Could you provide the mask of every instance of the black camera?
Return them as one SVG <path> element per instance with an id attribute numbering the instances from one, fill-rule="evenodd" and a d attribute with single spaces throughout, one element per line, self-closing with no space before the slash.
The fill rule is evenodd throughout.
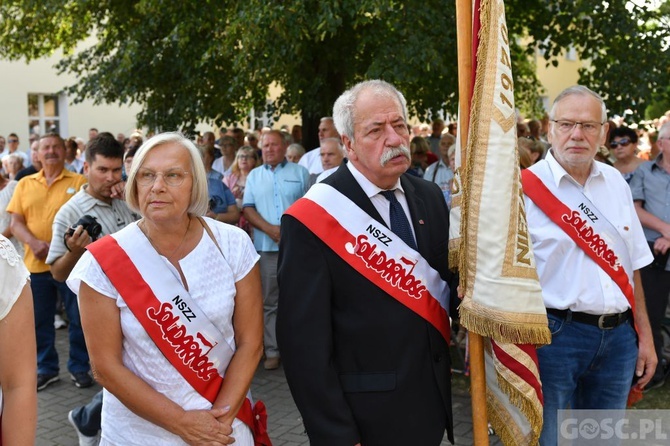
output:
<path id="1" fill-rule="evenodd" d="M 77 228 L 80 224 L 83 228 L 89 235 L 93 241 L 97 240 L 100 235 L 101 235 L 102 229 L 101 225 L 97 221 L 96 217 L 88 215 L 84 215 L 74 224 L 67 230 L 65 236 L 72 236 Z"/>

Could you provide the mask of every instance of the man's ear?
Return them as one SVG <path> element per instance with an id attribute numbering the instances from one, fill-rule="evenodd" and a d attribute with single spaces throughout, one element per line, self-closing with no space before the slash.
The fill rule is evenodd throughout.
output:
<path id="1" fill-rule="evenodd" d="M 355 152 L 353 148 L 353 142 L 348 136 L 344 135 L 341 138 L 344 147 L 346 151 L 346 155 L 349 160 L 357 160 L 357 157 Z"/>

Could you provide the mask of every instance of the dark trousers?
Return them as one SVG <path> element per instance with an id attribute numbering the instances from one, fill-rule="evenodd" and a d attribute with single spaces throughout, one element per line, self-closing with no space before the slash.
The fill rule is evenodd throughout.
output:
<path id="1" fill-rule="evenodd" d="M 641 269 L 641 276 L 645 297 L 646 304 L 656 352 L 659 362 L 656 370 L 655 377 L 659 378 L 663 376 L 663 368 L 661 365 L 663 346 L 662 325 L 670 293 L 670 272 L 650 266 Z"/>
<path id="2" fill-rule="evenodd" d="M 81 325 L 77 296 L 70 290 L 65 283 L 56 281 L 49 272 L 31 274 L 31 289 L 33 296 L 37 349 L 37 356 L 38 374 L 59 374 L 59 361 L 55 343 L 55 335 L 54 320 L 56 312 L 57 297 L 60 293 L 69 321 L 69 340 L 70 348 L 67 366 L 70 373 L 86 372 L 90 371 L 89 358 Z"/>

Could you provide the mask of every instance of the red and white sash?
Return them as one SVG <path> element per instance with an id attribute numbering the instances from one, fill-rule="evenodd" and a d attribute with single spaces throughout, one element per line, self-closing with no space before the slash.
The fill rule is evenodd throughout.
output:
<path id="1" fill-rule="evenodd" d="M 450 335 L 449 318 L 447 312 L 449 297 L 449 288 L 435 269 L 416 251 L 405 244 L 400 237 L 366 213 L 352 201 L 331 186 L 323 183 L 317 183 L 309 189 L 306 195 L 291 206 L 286 212 L 300 221 L 347 263 L 372 283 L 426 320 L 436 328 L 449 343 Z"/>
<path id="2" fill-rule="evenodd" d="M 94 242 L 87 247 L 124 300 L 133 314 L 165 357 L 191 386 L 202 396 L 213 404 L 223 384 L 223 377 L 235 350 L 226 341 L 223 335 L 198 306 L 179 280 L 167 266 L 136 225 L 131 225 L 123 230 Z M 251 393 L 249 393 L 236 417 L 247 424 L 254 434 L 256 445 L 271 445 L 267 435 L 265 406 L 259 400 L 252 409 Z"/>
<path id="3" fill-rule="evenodd" d="M 557 189 L 551 182 L 545 183 L 528 168 L 521 172 L 524 193 L 591 258 L 594 262 L 606 272 L 619 287 L 627 299 L 632 310 L 635 311 L 635 301 L 633 289 L 628 272 L 632 272 L 632 265 L 631 258 L 624 240 L 619 232 L 581 191 L 578 187 L 571 182 L 565 182 L 575 190 Z M 580 192 L 575 195 L 574 191 Z"/>

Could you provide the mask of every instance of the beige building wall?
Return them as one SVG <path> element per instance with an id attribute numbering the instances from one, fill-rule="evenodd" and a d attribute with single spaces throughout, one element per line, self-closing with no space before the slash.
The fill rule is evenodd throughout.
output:
<path id="1" fill-rule="evenodd" d="M 579 60 L 573 48 L 559 56 L 559 63 L 556 68 L 552 65 L 546 66 L 546 60 L 540 52 L 536 50 L 536 55 L 535 59 L 537 70 L 536 70 L 538 78 L 545 90 L 542 95 L 544 108 L 548 111 L 557 95 L 563 90 L 578 83 L 578 70 L 588 65 Z"/>
<path id="2" fill-rule="evenodd" d="M 0 60 L 0 135 L 7 137 L 8 132 L 18 133 L 21 150 L 28 150 L 30 121 L 35 118 L 30 116 L 30 110 L 39 111 L 36 107 L 29 107 L 29 95 L 42 95 L 48 99 L 50 95 L 58 95 L 58 111 L 60 123 L 60 134 L 64 137 L 77 136 L 87 140 L 89 128 L 94 127 L 101 131 L 109 131 L 115 135 L 120 132 L 129 135 L 136 127 L 135 117 L 141 108 L 136 105 L 131 106 L 115 104 L 107 105 L 94 105 L 92 101 L 85 101 L 79 104 L 72 104 L 73 100 L 62 93 L 63 88 L 74 83 L 75 79 L 69 75 L 58 75 L 54 66 L 59 59 L 60 53 L 53 56 L 31 62 Z M 47 101 L 42 112 L 47 115 L 54 110 L 54 102 Z M 47 130 L 42 128 L 39 133 L 43 133 Z"/>

